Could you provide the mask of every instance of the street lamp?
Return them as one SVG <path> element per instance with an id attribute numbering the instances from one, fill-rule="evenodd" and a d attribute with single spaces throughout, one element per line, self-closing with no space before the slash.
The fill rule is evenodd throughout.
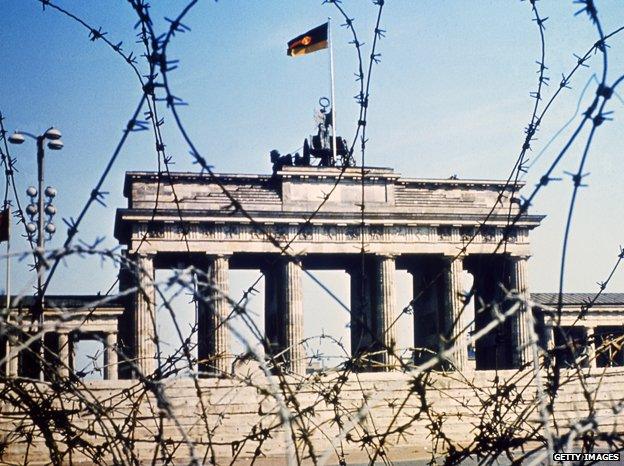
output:
<path id="1" fill-rule="evenodd" d="M 51 150 L 60 150 L 64 147 L 61 138 L 61 133 L 57 128 L 51 127 L 39 136 L 23 131 L 17 131 L 8 138 L 9 143 L 19 145 L 25 142 L 26 137 L 34 139 L 37 145 L 38 188 L 30 186 L 26 192 L 32 202 L 27 206 L 26 211 L 31 220 L 26 226 L 26 230 L 31 240 L 36 232 L 37 253 L 35 260 L 35 265 L 37 273 L 37 298 L 33 318 L 38 320 L 40 330 L 43 326 L 43 259 L 45 241 L 45 232 L 51 237 L 56 230 L 55 225 L 51 221 L 56 212 L 56 207 L 52 205 L 52 201 L 56 195 L 56 188 L 50 187 L 44 188 L 44 165 L 45 153 L 44 146 L 47 141 L 47 147 Z M 37 224 L 33 223 L 36 216 Z M 46 222 L 45 215 L 48 217 Z"/>

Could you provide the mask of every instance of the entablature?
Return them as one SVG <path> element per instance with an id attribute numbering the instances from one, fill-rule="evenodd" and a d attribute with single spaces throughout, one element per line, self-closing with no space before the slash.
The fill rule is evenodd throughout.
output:
<path id="1" fill-rule="evenodd" d="M 208 221 L 180 223 L 174 219 L 152 221 L 149 217 L 128 218 L 131 227 L 125 240 L 131 252 L 145 239 L 148 249 L 156 251 L 177 251 L 188 243 L 191 250 L 211 252 L 277 252 L 276 244 L 290 244 L 299 251 L 338 253 L 353 253 L 359 251 L 363 242 L 370 252 L 409 253 L 427 252 L 453 254 L 466 246 L 469 253 L 488 253 L 496 251 L 503 239 L 505 223 L 490 225 L 478 229 L 475 223 L 458 224 L 424 223 L 392 223 L 389 219 L 373 223 L 369 221 L 363 225 L 353 222 L 320 219 L 298 222 L 274 221 L 266 219 L 242 222 L 226 218 L 216 218 Z M 506 251 L 518 254 L 528 254 L 529 242 L 528 226 L 516 226 L 508 231 Z"/>

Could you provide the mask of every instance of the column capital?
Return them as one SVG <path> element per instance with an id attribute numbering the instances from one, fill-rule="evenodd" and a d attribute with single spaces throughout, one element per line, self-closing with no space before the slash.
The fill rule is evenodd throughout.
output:
<path id="1" fill-rule="evenodd" d="M 153 262 L 157 253 L 154 251 L 148 251 L 144 250 L 136 251 L 125 250 L 121 252 L 120 263 L 120 268 L 123 269 L 128 269 L 126 270 L 137 268 L 139 260 L 148 260 Z"/>
<path id="2" fill-rule="evenodd" d="M 279 259 L 280 260 L 286 262 L 292 262 L 296 263 L 301 264 L 302 260 L 305 255 L 305 253 L 301 253 L 296 255 L 292 255 L 283 253 L 284 254 L 280 254 Z"/>
<path id="3" fill-rule="evenodd" d="M 118 332 L 108 332 L 104 333 L 104 340 L 106 344 L 107 345 L 116 346 L 118 336 Z"/>
<path id="4" fill-rule="evenodd" d="M 511 256 L 510 254 L 510 259 L 514 261 L 523 261 L 521 260 L 527 261 L 530 259 L 531 255 L 527 254 L 512 254 Z"/>
<path id="5" fill-rule="evenodd" d="M 207 252 L 206 251 L 205 256 L 210 259 L 228 259 L 228 260 L 232 257 L 233 253 L 213 253 Z"/>
<path id="6" fill-rule="evenodd" d="M 145 250 L 139 250 L 132 253 L 130 254 L 134 256 L 138 259 L 145 259 L 152 260 L 156 257 L 157 251 Z"/>
<path id="7" fill-rule="evenodd" d="M 467 254 L 459 254 L 461 255 L 453 254 L 443 254 L 442 256 L 442 260 L 448 265 L 452 264 L 453 263 L 457 263 L 461 265 L 463 268 L 463 263 L 467 256 Z"/>
<path id="8" fill-rule="evenodd" d="M 374 253 L 374 257 L 378 259 L 395 259 L 401 254 L 395 253 Z"/>
<path id="9" fill-rule="evenodd" d="M 229 268 L 229 264 L 232 254 L 228 253 L 213 253 L 205 252 L 201 254 L 197 264 L 198 268 L 199 269 L 205 272 L 209 269 L 214 266 L 216 262 L 221 260 L 226 262 Z"/>

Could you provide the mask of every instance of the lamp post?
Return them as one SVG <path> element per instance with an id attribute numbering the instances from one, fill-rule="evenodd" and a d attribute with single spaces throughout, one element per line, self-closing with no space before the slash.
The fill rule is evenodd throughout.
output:
<path id="1" fill-rule="evenodd" d="M 35 257 L 35 266 L 37 274 L 37 297 L 33 312 L 33 319 L 39 323 L 39 332 L 43 327 L 43 311 L 44 307 L 43 284 L 43 273 L 45 238 L 45 232 L 51 236 L 57 229 L 52 222 L 52 218 L 56 212 L 56 208 L 52 204 L 52 200 L 56 195 L 56 189 L 50 186 L 44 189 L 45 145 L 51 150 L 60 150 L 64 147 L 61 138 L 61 132 L 52 126 L 42 134 L 37 136 L 28 132 L 18 131 L 12 134 L 8 139 L 9 143 L 18 145 L 24 143 L 26 137 L 35 139 L 37 148 L 37 170 L 38 188 L 29 187 L 26 192 L 31 199 L 31 203 L 27 206 L 26 211 L 32 221 L 25 226 L 30 240 L 36 231 L 36 239 L 37 249 Z M 43 348 L 43 334 L 39 343 L 41 347 L 37 349 L 40 355 Z M 43 372 L 39 370 L 39 377 L 43 376 Z M 36 225 L 33 221 L 36 215 Z M 45 215 L 49 217 L 45 222 Z M 37 202 L 35 205 L 35 197 Z"/>

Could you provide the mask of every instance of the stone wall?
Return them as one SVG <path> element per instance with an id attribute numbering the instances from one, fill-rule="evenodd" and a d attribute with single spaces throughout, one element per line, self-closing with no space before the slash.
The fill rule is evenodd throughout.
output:
<path id="1" fill-rule="evenodd" d="M 152 459 L 170 455 L 174 464 L 185 464 L 191 455 L 188 444 L 193 443 L 194 455 L 207 463 L 212 453 L 220 464 L 229 464 L 235 454 L 241 461 L 259 454 L 278 461 L 287 451 L 286 436 L 279 412 L 290 412 L 296 439 L 295 445 L 302 461 L 313 450 L 317 455 L 329 448 L 331 465 L 338 463 L 337 451 L 344 451 L 347 459 L 365 456 L 383 446 L 389 458 L 398 453 L 403 457 L 425 457 L 433 448 L 442 453 L 450 445 L 440 441 L 439 431 L 451 441 L 463 445 L 478 441 L 483 446 L 496 439 L 499 445 L 516 440 L 538 441 L 540 433 L 533 373 L 483 371 L 464 376 L 457 373 L 433 373 L 418 379 L 399 373 L 377 373 L 353 374 L 347 378 L 336 375 L 309 376 L 302 384 L 292 379 L 283 392 L 257 377 L 239 381 L 220 379 L 203 379 L 196 382 L 190 379 L 168 380 L 160 385 L 128 380 L 75 382 L 71 387 L 13 382 L 0 388 L 1 399 L 0 426 L 3 443 L 1 464 L 48 463 L 51 456 L 49 445 L 56 445 L 58 457 L 67 464 L 91 461 L 95 455 L 105 464 L 151 463 Z M 624 398 L 624 370 L 615 368 L 600 372 L 585 373 L 585 384 L 595 401 L 594 410 L 601 432 L 624 431 L 621 420 L 613 414 L 613 406 Z M 590 411 L 576 372 L 565 372 L 556 398 L 555 413 L 560 435 L 567 432 L 570 425 L 588 416 Z M 354 416 L 365 405 L 369 411 L 341 442 L 330 443 L 339 433 L 339 426 L 350 426 Z M 44 433 L 48 428 L 51 433 L 46 445 Z M 32 397 L 37 401 L 31 405 L 27 400 Z M 74 445 L 69 456 L 68 445 Z"/>

